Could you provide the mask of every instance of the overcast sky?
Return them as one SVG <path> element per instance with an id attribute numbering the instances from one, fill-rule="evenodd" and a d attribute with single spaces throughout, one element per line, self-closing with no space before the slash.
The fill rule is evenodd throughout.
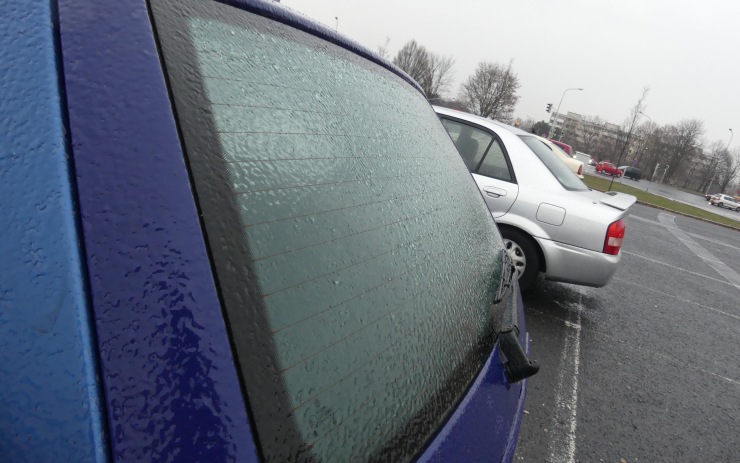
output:
<path id="1" fill-rule="evenodd" d="M 568 91 L 559 111 L 601 117 L 618 125 L 624 120 L 646 85 L 650 87 L 645 113 L 656 123 L 661 125 L 691 118 L 704 121 L 706 140 L 729 142 L 731 128 L 739 135 L 732 140 L 732 148 L 740 144 L 740 2 L 733 0 L 686 1 L 682 0 L 446 0 L 281 0 L 283 4 L 333 28 L 338 24 L 339 32 L 376 51 L 390 37 L 389 50 L 392 57 L 408 40 L 415 39 L 432 52 L 455 57 L 455 78 L 450 97 L 456 95 L 460 85 L 482 60 L 507 64 L 511 58 L 521 84 L 515 116 L 543 120 L 550 116 L 544 111 L 548 102 L 557 105 L 566 88 L 583 87 L 584 91 Z"/>

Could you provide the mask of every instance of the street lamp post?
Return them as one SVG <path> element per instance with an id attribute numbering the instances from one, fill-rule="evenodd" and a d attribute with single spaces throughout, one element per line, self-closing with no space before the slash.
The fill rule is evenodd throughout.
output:
<path id="1" fill-rule="evenodd" d="M 708 194 L 709 190 L 711 187 L 715 178 L 717 172 L 716 165 L 714 169 L 714 170 L 710 183 L 705 191 L 705 195 Z M 733 130 L 730 128 L 728 129 L 731 133 L 731 135 L 730 140 L 729 140 L 725 150 L 728 150 L 734 134 Z"/>
<path id="2" fill-rule="evenodd" d="M 339 17 L 335 16 L 335 32 L 338 32 L 338 18 Z"/>
<path id="3" fill-rule="evenodd" d="M 657 173 L 660 167 L 660 163 L 656 163 L 656 165 L 655 170 L 654 170 L 652 175 L 649 177 L 648 181 L 648 185 L 645 191 L 648 192 L 653 180 L 654 180 Z"/>
<path id="4" fill-rule="evenodd" d="M 559 110 L 565 95 L 568 91 L 573 90 L 581 91 L 584 89 L 582 88 L 569 88 L 564 91 L 560 101 L 554 115 L 553 122 L 551 129 L 552 133 L 552 138 L 556 137 L 555 136 L 555 130 L 557 123 L 557 118 L 559 114 Z"/>
<path id="5" fill-rule="evenodd" d="M 665 176 L 666 176 L 667 170 L 668 170 L 670 166 L 668 165 L 666 165 L 662 176 L 661 177 L 660 183 L 663 184 Z"/>

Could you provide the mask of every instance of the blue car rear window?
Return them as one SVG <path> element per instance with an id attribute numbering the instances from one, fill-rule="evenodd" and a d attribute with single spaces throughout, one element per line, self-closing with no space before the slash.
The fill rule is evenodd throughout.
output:
<path id="1" fill-rule="evenodd" d="M 350 52 L 285 25 L 227 5 L 207 2 L 154 0 L 153 11 L 186 150 L 227 315 L 263 454 L 268 461 L 290 461 L 299 458 L 327 461 L 406 460 L 419 452 L 457 403 L 491 351 L 495 337 L 490 307 L 501 275 L 502 242 L 472 179 L 450 140 L 421 93 L 393 73 Z"/>

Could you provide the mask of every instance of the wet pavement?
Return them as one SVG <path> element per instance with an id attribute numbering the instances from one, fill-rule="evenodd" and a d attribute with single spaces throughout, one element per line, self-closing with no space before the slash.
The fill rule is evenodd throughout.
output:
<path id="1" fill-rule="evenodd" d="M 620 267 L 612 281 L 605 288 L 589 288 L 543 281 L 524 297 L 527 324 L 531 339 L 531 354 L 542 366 L 539 374 L 530 380 L 524 418 L 515 461 L 540 462 L 740 462 L 740 232 L 637 204 L 631 209 Z"/>

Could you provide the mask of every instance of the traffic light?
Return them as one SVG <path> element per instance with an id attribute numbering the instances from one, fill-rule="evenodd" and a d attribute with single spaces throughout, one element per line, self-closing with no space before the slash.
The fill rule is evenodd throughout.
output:
<path id="1" fill-rule="evenodd" d="M 547 103 L 547 107 L 546 112 L 550 113 L 551 111 L 552 105 L 550 102 L 548 105 Z"/>

